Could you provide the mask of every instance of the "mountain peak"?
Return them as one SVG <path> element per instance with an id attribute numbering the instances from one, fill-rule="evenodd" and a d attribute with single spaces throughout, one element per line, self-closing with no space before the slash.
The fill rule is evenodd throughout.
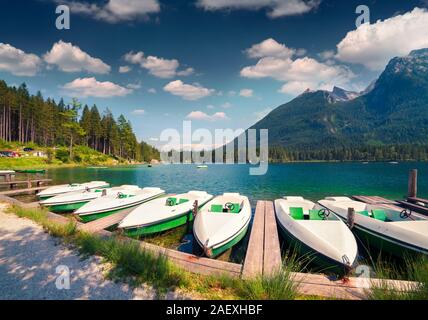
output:
<path id="1" fill-rule="evenodd" d="M 354 99 L 360 96 L 361 94 L 357 92 L 349 91 L 339 87 L 335 86 L 331 92 L 328 92 L 329 99 L 331 103 L 349 101 Z"/>
<path id="2" fill-rule="evenodd" d="M 411 57 L 428 57 L 428 48 L 422 48 L 424 49 L 419 49 L 411 51 L 409 55 Z"/>

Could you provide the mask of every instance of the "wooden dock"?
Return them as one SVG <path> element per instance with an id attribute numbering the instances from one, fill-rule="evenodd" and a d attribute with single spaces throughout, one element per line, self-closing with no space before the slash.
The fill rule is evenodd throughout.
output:
<path id="1" fill-rule="evenodd" d="M 243 278 L 252 278 L 261 275 L 270 275 L 281 269 L 282 264 L 277 225 L 274 210 L 273 202 L 269 201 L 258 201 L 251 230 L 250 238 L 243 267 Z"/>
<path id="2" fill-rule="evenodd" d="M 41 186 L 37 187 L 28 188 L 20 189 L 16 189 L 5 191 L 0 192 L 0 195 L 7 196 L 13 196 L 21 194 L 27 194 L 36 193 L 39 191 L 44 190 L 48 188 L 48 186 Z"/>
<path id="3" fill-rule="evenodd" d="M 133 209 L 126 209 L 121 211 L 114 214 L 112 214 L 103 218 L 92 221 L 81 225 L 80 229 L 87 232 L 93 232 L 93 233 L 113 227 L 119 224 L 119 222 L 125 218 L 130 212 Z"/>
<path id="4" fill-rule="evenodd" d="M 0 187 L 4 186 L 8 186 L 10 190 L 11 189 L 15 189 L 18 185 L 26 185 L 27 188 L 32 188 L 34 183 L 37 186 L 35 187 L 39 187 L 43 185 L 52 181 L 52 179 L 34 179 L 32 180 L 13 180 L 2 182 L 0 182 Z"/>

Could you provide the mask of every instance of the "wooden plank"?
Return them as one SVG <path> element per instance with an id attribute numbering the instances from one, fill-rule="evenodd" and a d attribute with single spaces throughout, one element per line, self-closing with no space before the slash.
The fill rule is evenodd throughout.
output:
<path id="1" fill-rule="evenodd" d="M 265 213 L 265 201 L 258 201 L 256 207 L 255 213 L 252 224 L 250 237 L 248 245 L 245 259 L 243 268 L 242 278 L 250 278 L 254 277 L 263 273 L 263 265 L 264 235 Z"/>
<path id="2" fill-rule="evenodd" d="M 383 286 L 393 290 L 403 292 L 415 289 L 419 284 L 415 282 L 392 280 L 355 278 L 355 277 L 348 278 L 346 282 L 339 280 L 335 281 L 329 280 L 326 276 L 317 274 L 298 273 L 294 273 L 290 276 L 298 286 L 298 290 L 301 294 L 312 295 L 344 299 L 366 299 L 371 287 L 375 286 L 379 287 Z"/>
<path id="3" fill-rule="evenodd" d="M 400 204 L 404 207 L 416 212 L 426 215 L 428 215 L 428 208 L 423 206 L 422 206 L 412 203 L 405 201 L 399 201 Z"/>
<path id="4" fill-rule="evenodd" d="M 378 196 L 363 196 L 359 195 L 361 196 L 352 196 L 353 199 L 370 204 L 389 204 L 394 205 L 398 204 L 397 201 L 386 199 L 382 197 Z"/>
<path id="5" fill-rule="evenodd" d="M 36 179 L 32 180 L 15 180 L 4 182 L 0 182 L 0 186 L 8 185 L 13 184 L 22 184 L 35 183 L 50 182 L 53 180 L 51 179 Z"/>
<path id="6" fill-rule="evenodd" d="M 126 217 L 130 212 L 134 208 L 130 208 L 130 209 L 123 210 L 105 217 L 89 222 L 85 224 L 82 224 L 81 229 L 82 231 L 91 232 L 95 232 L 106 229 L 115 225 L 116 225 Z"/>
<path id="7" fill-rule="evenodd" d="M 49 188 L 46 186 L 41 186 L 39 187 L 28 188 L 22 189 L 17 189 L 6 191 L 4 191 L 0 192 L 0 195 L 9 196 L 17 195 L 20 194 L 31 193 L 43 190 Z"/>
<path id="8" fill-rule="evenodd" d="M 416 203 L 419 202 L 421 203 L 428 204 L 428 199 L 426 199 L 415 197 L 409 197 L 406 199 L 410 202 Z"/>
<path id="9" fill-rule="evenodd" d="M 274 206 L 272 201 L 265 201 L 265 217 L 264 240 L 264 246 L 263 269 L 263 275 L 271 275 L 280 270 L 282 265 L 281 253 L 278 234 L 277 223 L 274 210 Z"/>

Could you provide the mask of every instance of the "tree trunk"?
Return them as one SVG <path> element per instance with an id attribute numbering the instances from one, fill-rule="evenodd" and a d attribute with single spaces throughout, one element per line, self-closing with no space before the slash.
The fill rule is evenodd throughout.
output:
<path id="1" fill-rule="evenodd" d="M 72 155 L 73 149 L 73 136 L 71 133 L 70 138 L 70 143 L 69 152 L 70 160 L 73 160 L 73 153 Z"/>

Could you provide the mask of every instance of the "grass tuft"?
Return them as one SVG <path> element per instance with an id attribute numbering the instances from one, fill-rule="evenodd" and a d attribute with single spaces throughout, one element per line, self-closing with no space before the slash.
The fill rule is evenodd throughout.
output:
<path id="1" fill-rule="evenodd" d="M 375 264 L 374 269 L 376 277 L 380 279 L 380 283 L 373 284 L 369 292 L 369 299 L 374 300 L 428 300 L 428 259 L 425 255 L 418 257 L 406 257 L 403 266 L 399 267 L 391 263 L 379 260 Z M 387 279 L 401 280 L 406 279 L 406 280 L 416 282 L 416 286 L 410 285 L 400 292 L 394 288 L 388 283 Z"/>

